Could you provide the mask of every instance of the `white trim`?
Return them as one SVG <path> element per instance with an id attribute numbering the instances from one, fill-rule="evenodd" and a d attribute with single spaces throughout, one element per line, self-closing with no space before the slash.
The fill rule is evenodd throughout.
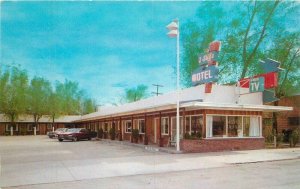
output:
<path id="1" fill-rule="evenodd" d="M 146 131 L 146 124 L 145 119 L 137 119 L 138 125 L 139 134 L 140 134 L 144 135 Z M 145 131 L 144 133 L 141 132 L 140 125 L 140 121 L 144 121 L 144 125 L 145 129 L 144 127 Z"/>
<path id="2" fill-rule="evenodd" d="M 163 127 L 163 125 L 161 125 L 161 130 L 163 130 L 163 132 L 159 131 L 161 132 L 161 135 L 168 136 L 169 136 L 170 131 L 169 118 L 170 117 L 161 117 L 161 122 L 162 124 L 163 120 L 162 122 L 163 119 L 167 119 L 168 121 L 167 120 L 168 128 L 168 133 L 164 133 L 165 129 L 166 128 L 162 129 Z"/>
<path id="3" fill-rule="evenodd" d="M 124 133 L 132 133 L 133 125 L 131 120 L 124 120 L 124 125 L 125 129 L 124 127 Z M 128 132 L 127 129 L 127 124 L 125 123 L 127 123 L 130 122 L 131 124 L 131 129 L 130 130 L 132 131 Z"/>

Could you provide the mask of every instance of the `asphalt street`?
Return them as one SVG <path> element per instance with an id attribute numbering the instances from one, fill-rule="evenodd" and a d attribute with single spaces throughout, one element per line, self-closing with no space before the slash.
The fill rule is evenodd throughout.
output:
<path id="1" fill-rule="evenodd" d="M 182 154 L 171 154 L 149 151 L 132 146 L 110 144 L 99 141 L 59 142 L 57 140 L 49 139 L 45 136 L 30 136 L 16 137 L 0 137 L 0 147 L 1 165 L 0 188 L 33 188 L 47 188 L 122 188 L 234 188 L 300 188 L 300 148 L 290 149 L 264 150 L 241 151 L 210 153 Z"/>

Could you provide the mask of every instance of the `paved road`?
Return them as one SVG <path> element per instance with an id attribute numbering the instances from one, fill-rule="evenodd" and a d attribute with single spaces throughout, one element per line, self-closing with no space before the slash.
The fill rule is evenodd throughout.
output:
<path id="1" fill-rule="evenodd" d="M 95 141 L 67 142 L 61 143 L 43 136 L 27 136 L 25 137 L 0 137 L 1 172 L 0 181 L 0 186 L 4 188 L 81 188 L 190 188 L 283 188 L 299 188 L 300 184 L 300 149 L 264 150 L 229 152 L 213 153 L 191 154 L 167 154 L 159 152 L 150 152 L 136 147 L 111 144 Z"/>

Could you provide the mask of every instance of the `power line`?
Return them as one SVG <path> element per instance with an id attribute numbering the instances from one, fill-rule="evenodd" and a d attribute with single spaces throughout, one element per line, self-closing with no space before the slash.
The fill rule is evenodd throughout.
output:
<path id="1" fill-rule="evenodd" d="M 156 94 L 156 96 L 161 95 L 159 94 L 163 94 L 158 92 L 159 91 L 159 87 L 165 87 L 163 85 L 155 84 L 151 84 L 156 87 L 156 92 L 152 92 L 152 94 Z"/>

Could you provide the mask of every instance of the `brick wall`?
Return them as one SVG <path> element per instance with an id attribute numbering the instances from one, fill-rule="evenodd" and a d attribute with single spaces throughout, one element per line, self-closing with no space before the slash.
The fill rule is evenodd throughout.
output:
<path id="1" fill-rule="evenodd" d="M 211 139 L 191 140 L 181 140 L 180 143 L 180 147 L 182 151 L 187 152 L 212 152 L 220 151 L 241 150 L 247 150 L 260 149 L 264 148 L 264 138 L 247 138 L 235 139 L 231 139 L 225 138 L 227 139 Z"/>

